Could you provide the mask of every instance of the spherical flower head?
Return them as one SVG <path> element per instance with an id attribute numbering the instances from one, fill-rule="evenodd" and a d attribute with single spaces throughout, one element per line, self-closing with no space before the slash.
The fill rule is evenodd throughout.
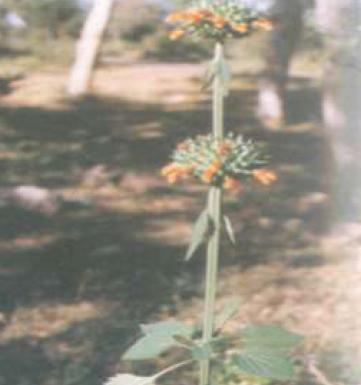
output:
<path id="1" fill-rule="evenodd" d="M 205 7 L 205 6 L 196 5 L 184 10 L 172 12 L 166 19 L 167 23 L 176 25 L 176 29 L 171 32 L 170 36 L 172 40 L 188 35 L 223 42 L 229 38 L 240 38 L 248 36 L 257 31 L 268 31 L 272 30 L 274 24 L 271 19 L 263 16 L 253 9 L 233 0 L 215 0 Z"/>
<path id="2" fill-rule="evenodd" d="M 215 140 L 212 135 L 203 136 L 199 136 L 194 139 L 188 139 L 178 144 L 176 149 L 173 154 L 173 159 L 172 163 L 163 168 L 161 174 L 168 179 L 168 183 L 174 183 L 180 179 L 192 177 L 207 185 L 216 186 L 232 192 L 238 192 L 242 190 L 243 181 L 252 177 L 260 183 L 264 185 L 269 185 L 277 180 L 276 174 L 270 170 L 263 167 L 267 164 L 267 160 L 260 145 L 249 140 L 245 140 L 242 136 L 236 136 L 231 133 L 225 138 L 221 140 Z"/>

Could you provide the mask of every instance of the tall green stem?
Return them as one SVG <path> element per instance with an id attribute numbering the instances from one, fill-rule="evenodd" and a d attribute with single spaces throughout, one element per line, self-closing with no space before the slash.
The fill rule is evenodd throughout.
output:
<path id="1" fill-rule="evenodd" d="M 217 286 L 218 269 L 220 245 L 221 226 L 222 216 L 222 188 L 218 187 L 211 187 L 209 192 L 208 201 L 208 212 L 214 226 L 212 233 L 208 241 L 207 252 L 206 284 L 205 295 L 205 304 L 203 326 L 203 343 L 209 342 L 212 337 L 214 330 L 215 305 Z M 213 84 L 213 135 L 215 140 L 223 139 L 224 131 L 224 91 L 222 83 L 221 74 L 216 72 Z M 209 385 L 210 381 L 210 360 L 205 360 L 201 362 L 200 371 L 200 385 Z M 214 61 L 223 60 L 224 53 L 222 44 L 216 43 Z"/>
<path id="2" fill-rule="evenodd" d="M 213 109 L 212 107 L 213 115 L 213 135 L 216 140 L 222 139 L 224 135 L 224 79 L 222 79 L 222 73 L 216 71 L 213 83 Z M 216 63 L 220 63 L 224 61 L 224 48 L 221 43 L 217 43 L 215 47 L 214 60 Z"/>

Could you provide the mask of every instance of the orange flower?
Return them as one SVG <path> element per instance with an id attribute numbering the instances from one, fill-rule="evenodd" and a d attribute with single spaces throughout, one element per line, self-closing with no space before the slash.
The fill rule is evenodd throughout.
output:
<path id="1" fill-rule="evenodd" d="M 189 23 L 198 23 L 202 21 L 203 17 L 201 13 L 196 10 L 192 10 L 194 11 L 188 11 L 186 15 L 186 21 Z"/>
<path id="2" fill-rule="evenodd" d="M 178 167 L 175 163 L 171 163 L 162 168 L 161 173 L 162 176 L 166 176 L 175 171 Z"/>
<path id="3" fill-rule="evenodd" d="M 220 29 L 224 28 L 226 24 L 226 20 L 223 16 L 219 15 L 214 15 L 211 20 L 214 25 L 216 28 Z"/>
<path id="4" fill-rule="evenodd" d="M 223 183 L 223 188 L 227 190 L 238 191 L 241 189 L 241 182 L 238 180 L 234 178 L 227 176 L 225 176 Z"/>
<path id="5" fill-rule="evenodd" d="M 194 23 L 198 23 L 202 21 L 212 17 L 213 14 L 208 10 L 203 8 L 195 8 L 184 11 L 176 11 L 171 13 L 165 20 L 168 23 L 176 23 L 183 22 Z"/>
<path id="6" fill-rule="evenodd" d="M 198 21 L 210 19 L 213 17 L 213 13 L 209 10 L 205 8 L 197 8 L 199 9 L 194 9 L 192 13 L 193 13 L 193 15 L 197 20 Z"/>
<path id="7" fill-rule="evenodd" d="M 221 167 L 222 163 L 218 160 L 216 160 L 212 162 L 204 171 L 201 178 L 203 182 L 207 183 L 211 183 L 215 174 L 218 172 Z"/>
<path id="8" fill-rule="evenodd" d="M 171 40 L 176 40 L 185 35 L 186 31 L 180 28 L 178 29 L 176 29 L 170 32 L 169 36 Z"/>
<path id="9" fill-rule="evenodd" d="M 231 148 L 230 144 L 228 143 L 222 143 L 217 150 L 217 154 L 220 156 L 224 156 L 228 154 L 230 152 Z"/>
<path id="10" fill-rule="evenodd" d="M 264 31 L 272 31 L 274 27 L 274 22 L 269 19 L 265 18 L 260 18 L 252 22 L 252 26 L 257 29 Z"/>
<path id="11" fill-rule="evenodd" d="M 270 185 L 278 179 L 277 174 L 273 171 L 268 169 L 260 168 L 262 169 L 257 169 L 252 172 L 253 177 L 262 184 L 267 186 Z"/>
<path id="12" fill-rule="evenodd" d="M 237 32 L 242 33 L 247 33 L 249 30 L 249 25 L 246 23 L 240 23 L 236 24 L 234 23 L 232 24 L 231 25 L 232 29 Z"/>
<path id="13" fill-rule="evenodd" d="M 175 11 L 168 15 L 165 20 L 168 23 L 176 23 L 181 22 L 186 20 L 186 13 L 183 11 Z"/>
<path id="14" fill-rule="evenodd" d="M 167 180 L 169 184 L 173 184 L 177 182 L 179 176 L 175 173 L 171 174 L 170 173 L 167 177 Z"/>
<path id="15" fill-rule="evenodd" d="M 161 171 L 161 175 L 167 178 L 167 181 L 172 184 L 176 182 L 179 178 L 184 178 L 190 175 L 194 167 L 190 166 L 181 166 L 175 163 L 171 163 L 163 168 Z"/>

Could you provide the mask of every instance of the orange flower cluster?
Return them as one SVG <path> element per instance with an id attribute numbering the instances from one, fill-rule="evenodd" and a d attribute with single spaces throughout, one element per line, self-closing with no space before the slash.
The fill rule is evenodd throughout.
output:
<path id="1" fill-rule="evenodd" d="M 176 183 L 180 179 L 185 179 L 189 178 L 192 174 L 192 167 L 185 167 L 173 162 L 166 166 L 161 170 L 161 175 L 167 178 L 168 183 L 172 184 Z M 206 184 L 212 184 L 214 178 L 217 173 L 221 169 L 222 165 L 221 160 L 216 160 L 209 165 L 203 172 L 200 179 Z M 225 175 L 224 179 L 223 177 L 222 187 L 226 190 L 235 192 L 241 190 L 241 182 L 237 179 L 231 176 Z"/>
<path id="2" fill-rule="evenodd" d="M 194 23 L 198 23 L 204 20 L 208 20 L 212 18 L 213 17 L 213 13 L 209 10 L 205 8 L 193 8 L 188 10 L 178 11 L 172 12 L 171 14 L 167 16 L 166 21 L 168 23 L 177 23 L 181 22 Z"/>
<path id="3" fill-rule="evenodd" d="M 218 186 L 230 191 L 237 192 L 242 189 L 241 180 L 252 177 L 260 183 L 268 186 L 277 180 L 277 175 L 272 171 L 268 169 L 259 167 L 259 165 L 266 163 L 257 145 L 250 141 L 244 140 L 242 136 L 235 137 L 231 132 L 227 137 L 219 141 L 214 141 L 212 135 L 203 136 L 199 136 L 194 139 L 188 139 L 178 144 L 173 156 L 173 162 L 164 167 L 160 173 L 167 179 L 169 183 L 173 184 L 179 180 L 186 179 L 193 177 L 208 185 Z"/>
<path id="4" fill-rule="evenodd" d="M 244 20 L 237 20 L 216 12 L 216 10 L 205 8 L 189 8 L 191 9 L 180 11 L 176 11 L 172 13 L 166 18 L 166 22 L 172 24 L 181 24 L 181 26 L 170 32 L 170 38 L 175 41 L 189 32 L 191 34 L 198 31 L 201 35 L 211 35 L 207 37 L 219 38 L 227 36 L 241 36 L 246 35 L 255 30 L 268 31 L 272 30 L 274 25 L 271 20 L 263 17 L 246 19 Z M 205 25 L 207 28 L 202 30 Z"/>

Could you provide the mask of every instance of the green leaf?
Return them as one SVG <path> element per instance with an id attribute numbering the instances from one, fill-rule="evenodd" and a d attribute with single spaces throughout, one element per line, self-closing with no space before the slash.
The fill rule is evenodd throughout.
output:
<path id="1" fill-rule="evenodd" d="M 232 317 L 236 315 L 239 310 L 241 304 L 241 300 L 238 298 L 232 298 L 225 306 L 221 313 L 216 317 L 215 324 L 215 330 L 220 330 Z"/>
<path id="2" fill-rule="evenodd" d="M 240 370 L 253 375 L 279 380 L 286 380 L 292 377 L 293 371 L 293 366 L 291 361 L 288 357 L 290 350 L 296 346 L 301 340 L 301 336 L 285 330 L 276 326 L 270 326 L 248 326 L 241 331 L 241 336 L 243 344 L 242 352 L 234 357 L 234 361 Z"/>
<path id="3" fill-rule="evenodd" d="M 179 335 L 174 335 L 173 338 L 176 341 L 181 345 L 189 349 L 191 349 L 198 345 L 193 341 L 193 340 L 183 336 Z"/>
<path id="4" fill-rule="evenodd" d="M 302 338 L 301 336 L 291 332 L 285 330 L 276 326 L 268 325 L 262 326 L 248 326 L 241 331 L 242 339 L 246 348 L 263 348 L 272 349 L 276 350 L 280 352 L 287 352 L 294 348 L 297 344 L 301 342 Z"/>
<path id="5" fill-rule="evenodd" d="M 214 79 L 216 72 L 216 65 L 215 61 L 212 61 L 209 65 L 203 78 L 202 83 L 202 91 L 208 89 L 211 85 Z"/>
<path id="6" fill-rule="evenodd" d="M 182 322 L 174 320 L 169 321 L 163 321 L 155 323 L 149 324 L 142 324 L 140 327 L 143 333 L 147 335 L 148 334 L 164 334 L 172 336 L 177 335 L 190 336 L 193 332 L 193 327 L 187 325 Z"/>
<path id="7" fill-rule="evenodd" d="M 230 219 L 228 216 L 224 216 L 224 223 L 226 232 L 230 241 L 233 245 L 236 245 L 236 240 L 234 230 Z"/>
<path id="8" fill-rule="evenodd" d="M 234 364 L 243 372 L 256 376 L 278 380 L 289 380 L 293 375 L 293 364 L 287 357 L 276 353 L 272 350 L 262 349 L 245 349 L 243 352 L 233 357 Z"/>
<path id="9" fill-rule="evenodd" d="M 208 210 L 204 210 L 200 215 L 197 220 L 194 226 L 191 241 L 188 249 L 186 254 L 185 261 L 189 261 L 200 246 L 206 239 L 209 234 L 211 227 L 211 219 L 208 214 Z"/>
<path id="10" fill-rule="evenodd" d="M 229 87 L 231 79 L 230 72 L 228 65 L 224 57 L 222 57 L 217 60 L 215 64 L 216 68 L 216 76 L 218 76 L 222 85 L 223 91 L 224 96 L 228 96 L 229 92 Z"/>
<path id="11" fill-rule="evenodd" d="M 104 385 L 149 385 L 153 384 L 155 379 L 154 376 L 149 377 L 145 377 L 137 376 L 130 374 L 119 374 L 109 379 Z"/>
<path id="12" fill-rule="evenodd" d="M 217 76 L 220 81 L 223 89 L 224 96 L 229 95 L 229 86 L 231 78 L 229 68 L 227 63 L 223 56 L 214 60 L 210 63 L 208 68 L 204 76 L 202 83 L 202 90 L 209 89 Z"/>
<path id="13" fill-rule="evenodd" d="M 123 357 L 126 360 L 145 360 L 155 358 L 170 348 L 178 345 L 177 341 L 173 338 L 176 335 L 181 335 L 189 338 L 193 332 L 193 328 L 178 321 L 167 321 L 146 325 L 142 325 L 141 329 L 144 335 L 131 347 L 127 351 Z"/>

